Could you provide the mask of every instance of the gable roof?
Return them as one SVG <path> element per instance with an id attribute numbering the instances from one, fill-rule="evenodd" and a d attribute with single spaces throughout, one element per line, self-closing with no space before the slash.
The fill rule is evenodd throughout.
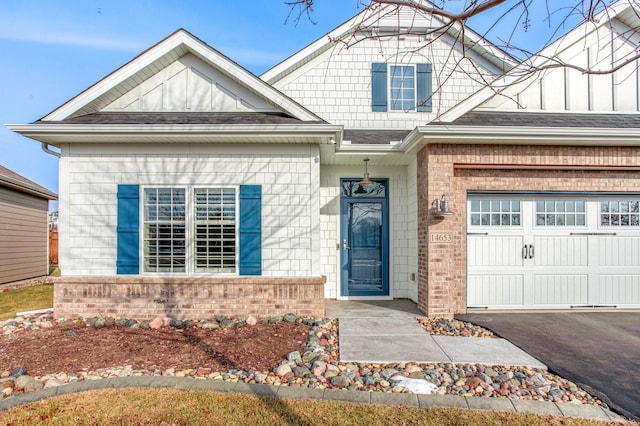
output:
<path id="1" fill-rule="evenodd" d="M 632 3 L 627 0 L 619 0 L 602 11 L 593 19 L 579 25 L 566 34 L 511 70 L 502 77 L 494 81 L 455 106 L 451 108 L 441 115 L 439 119 L 441 123 L 451 123 L 478 107 L 495 96 L 500 96 L 500 92 L 523 81 L 531 78 L 534 74 L 529 71 L 542 67 L 546 64 L 551 64 L 560 52 L 584 38 L 589 34 L 606 25 L 615 18 L 627 24 L 631 28 L 640 28 L 640 13 Z"/>
<path id="2" fill-rule="evenodd" d="M 7 168 L 0 165 L 0 186 L 9 188 L 14 190 L 32 195 L 49 200 L 55 200 L 58 198 L 56 194 L 28 179 L 14 172 Z"/>
<path id="3" fill-rule="evenodd" d="M 419 26 L 421 21 L 430 21 L 430 27 L 446 27 L 448 33 L 456 40 L 461 31 L 460 24 L 447 25 L 443 18 L 433 15 L 428 16 L 424 13 L 412 8 L 388 4 L 377 4 L 372 8 L 366 8 L 361 12 L 275 66 L 263 73 L 260 78 L 271 84 L 279 80 L 328 50 L 337 46 L 332 40 L 344 40 L 358 31 L 365 29 L 374 29 L 378 31 L 387 31 L 393 28 L 396 32 L 400 28 L 404 28 L 413 33 L 430 28 Z M 476 32 L 465 27 L 466 43 L 469 49 L 505 71 L 514 67 L 519 62 L 509 54 L 490 43 Z M 399 12 L 399 17 L 391 20 L 385 20 L 384 18 L 393 15 L 396 8 Z M 428 7 L 438 8 L 432 2 L 422 1 Z"/>
<path id="4" fill-rule="evenodd" d="M 232 80 L 238 83 L 275 106 L 284 113 L 304 122 L 316 122 L 322 119 L 290 98 L 266 83 L 253 74 L 213 48 L 183 29 L 180 29 L 144 52 L 50 113 L 40 120 L 44 122 L 61 121 L 84 115 L 96 113 L 127 92 L 155 74 L 160 70 L 187 54 L 192 54 Z"/>
<path id="5" fill-rule="evenodd" d="M 315 114 L 214 49 L 184 30 L 180 29 L 39 120 L 30 124 L 6 124 L 9 129 L 47 145 L 59 146 L 64 143 L 307 143 L 330 143 L 341 138 L 342 127 L 328 124 Z M 187 56 L 192 57 L 266 104 L 269 108 L 244 109 L 228 112 L 212 109 L 197 110 L 193 112 L 182 110 L 140 110 L 114 109 L 109 106 Z"/>

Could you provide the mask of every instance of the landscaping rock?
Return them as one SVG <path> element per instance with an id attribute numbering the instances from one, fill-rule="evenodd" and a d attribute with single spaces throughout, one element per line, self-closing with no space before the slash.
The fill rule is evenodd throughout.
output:
<path id="1" fill-rule="evenodd" d="M 300 364 L 303 362 L 301 357 L 300 352 L 296 351 L 294 352 L 289 353 L 287 359 L 292 362 L 296 364 Z"/>
<path id="2" fill-rule="evenodd" d="M 27 374 L 27 371 L 25 367 L 19 366 L 10 371 L 9 376 L 14 377 L 18 377 L 23 376 Z"/>
<path id="3" fill-rule="evenodd" d="M 157 318 L 156 318 L 149 323 L 149 328 L 154 329 L 159 329 L 163 327 L 164 323 L 163 319 L 159 317 Z"/>
<path id="4" fill-rule="evenodd" d="M 295 314 L 292 313 L 288 313 L 283 316 L 283 321 L 292 323 L 296 321 L 297 318 Z"/>
<path id="5" fill-rule="evenodd" d="M 333 386 L 340 388 L 344 388 L 348 387 L 351 382 L 348 378 L 343 375 L 339 376 L 332 377 L 330 381 Z"/>
<path id="6" fill-rule="evenodd" d="M 205 321 L 201 323 L 198 326 L 204 329 L 216 329 L 220 328 L 219 324 L 217 322 Z"/>
<path id="7" fill-rule="evenodd" d="M 275 371 L 278 376 L 284 376 L 293 372 L 290 366 L 286 364 L 284 364 L 279 366 L 278 366 Z"/>

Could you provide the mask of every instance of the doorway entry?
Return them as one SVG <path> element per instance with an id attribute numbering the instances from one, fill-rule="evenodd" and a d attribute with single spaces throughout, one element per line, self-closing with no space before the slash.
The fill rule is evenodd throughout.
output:
<path id="1" fill-rule="evenodd" d="M 373 184 L 365 186 L 359 185 L 360 179 L 341 179 L 341 237 L 340 241 L 341 261 L 341 296 L 389 296 L 389 250 L 388 213 L 388 179 L 372 179 Z"/>

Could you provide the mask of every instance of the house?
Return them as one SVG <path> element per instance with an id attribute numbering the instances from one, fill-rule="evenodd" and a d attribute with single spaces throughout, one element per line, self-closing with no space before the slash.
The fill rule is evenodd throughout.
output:
<path id="1" fill-rule="evenodd" d="M 360 14 L 258 77 L 189 33 L 181 29 L 33 124 L 9 125 L 10 130 L 60 149 L 60 277 L 55 285 L 56 316 L 109 316 L 199 318 L 217 315 L 268 316 L 292 312 L 305 316 L 324 316 L 324 299 L 412 299 L 427 315 L 451 317 L 468 309 L 550 309 L 592 306 L 640 308 L 640 76 L 635 63 L 603 75 L 584 75 L 577 69 L 557 66 L 561 62 L 602 68 L 625 60 L 637 46 L 638 11 L 622 1 L 593 21 L 569 32 L 531 61 L 519 63 L 469 30 L 464 59 L 455 26 L 427 43 L 418 30 L 439 27 L 438 17 L 417 14 L 412 10 L 388 5 L 380 15 Z M 403 37 L 370 39 L 359 32 L 372 27 L 377 36 L 411 26 Z M 340 49 L 329 38 L 360 40 L 348 49 Z"/>
<path id="2" fill-rule="evenodd" d="M 0 284 L 4 284 L 49 275 L 48 244 L 48 224 L 47 219 L 49 200 L 56 200 L 58 196 L 45 188 L 0 165 Z"/>

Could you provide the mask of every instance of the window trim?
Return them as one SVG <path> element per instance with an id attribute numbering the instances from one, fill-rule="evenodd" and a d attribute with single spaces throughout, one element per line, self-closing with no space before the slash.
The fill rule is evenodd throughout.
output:
<path id="1" fill-rule="evenodd" d="M 240 198 L 239 200 L 240 189 L 240 185 L 217 185 L 192 183 L 188 184 L 171 185 L 167 184 L 158 185 L 152 184 L 140 184 L 139 209 L 139 249 L 140 275 L 151 276 L 240 276 Z M 181 188 L 185 190 L 185 272 L 149 272 L 145 271 L 144 243 L 144 190 L 152 188 Z M 235 217 L 235 272 L 195 272 L 195 209 L 194 188 L 205 188 L 234 189 Z"/>
<path id="2" fill-rule="evenodd" d="M 372 112 L 400 113 L 433 113 L 433 63 L 412 62 L 407 63 L 371 62 L 371 108 Z M 410 109 L 391 109 L 391 77 L 390 66 L 404 67 L 408 67 L 412 68 L 413 72 L 414 85 L 413 90 L 413 107 Z"/>
<path id="3" fill-rule="evenodd" d="M 523 229 L 524 223 L 524 218 L 523 199 L 518 197 L 510 197 L 505 195 L 500 197 L 486 197 L 470 199 L 468 197 L 467 206 L 467 226 L 471 229 L 486 230 L 490 229 L 495 230 L 506 230 Z M 504 201 L 509 201 L 511 209 L 511 204 L 515 201 L 519 202 L 519 206 L 520 210 L 517 212 L 510 210 L 509 214 L 511 218 L 515 212 L 520 215 L 520 220 L 518 225 L 494 225 L 490 223 L 487 225 L 483 225 L 480 216 L 480 224 L 476 225 L 472 224 L 472 214 L 478 214 L 483 215 L 482 209 L 481 207 L 479 212 L 474 212 L 471 207 L 472 201 L 478 201 L 482 204 L 482 201 L 487 201 L 490 203 L 493 201 L 498 201 L 501 203 Z M 495 214 L 489 210 L 489 215 Z M 491 217 L 489 219 L 491 223 Z"/>
<path id="4" fill-rule="evenodd" d="M 400 112 L 404 113 L 409 112 L 418 112 L 417 87 L 417 64 L 409 64 L 387 63 L 387 86 L 388 112 Z M 393 89 L 392 84 L 392 80 L 394 76 L 391 69 L 393 67 L 411 68 L 412 72 L 413 86 L 412 90 L 413 98 L 412 108 L 410 109 L 401 108 L 397 109 L 393 108 L 394 100 L 392 95 Z M 404 98 L 399 98 L 402 99 L 399 103 L 402 105 L 404 102 Z M 404 81 L 404 76 L 401 77 Z M 396 99 L 396 103 L 398 103 Z"/>
<path id="5" fill-rule="evenodd" d="M 532 215 L 534 229 L 560 230 L 565 229 L 572 229 L 583 230 L 589 227 L 590 214 L 589 213 L 589 203 L 587 198 L 573 197 L 575 198 L 557 197 L 551 197 L 547 198 L 532 198 L 532 208 L 533 210 Z M 562 212 L 547 212 L 545 207 L 545 214 L 553 214 L 557 217 L 558 213 L 564 214 L 566 219 L 567 213 L 573 213 L 577 219 L 578 214 L 584 215 L 584 224 L 581 225 L 577 224 L 570 225 L 566 224 L 560 225 L 549 225 L 545 224 L 541 225 L 537 223 L 537 214 L 538 216 L 537 204 L 540 200 L 545 203 L 551 201 L 555 203 L 559 201 L 565 202 L 570 201 L 576 202 L 580 201 L 584 203 L 584 212 L 567 212 L 566 209 Z"/>
<path id="6" fill-rule="evenodd" d="M 618 232 L 622 232 L 628 230 L 640 230 L 640 224 L 636 225 L 629 224 L 627 225 L 623 225 L 620 223 L 617 225 L 612 225 L 610 224 L 606 225 L 602 224 L 602 213 L 601 206 L 603 202 L 611 203 L 612 202 L 640 202 L 640 197 L 636 196 L 630 196 L 628 197 L 621 197 L 601 198 L 597 199 L 597 224 L 599 229 L 611 231 L 615 230 Z M 640 215 L 640 212 L 632 212 L 628 212 L 631 222 L 631 215 Z M 626 214 L 622 212 L 618 212 L 619 215 Z"/>

